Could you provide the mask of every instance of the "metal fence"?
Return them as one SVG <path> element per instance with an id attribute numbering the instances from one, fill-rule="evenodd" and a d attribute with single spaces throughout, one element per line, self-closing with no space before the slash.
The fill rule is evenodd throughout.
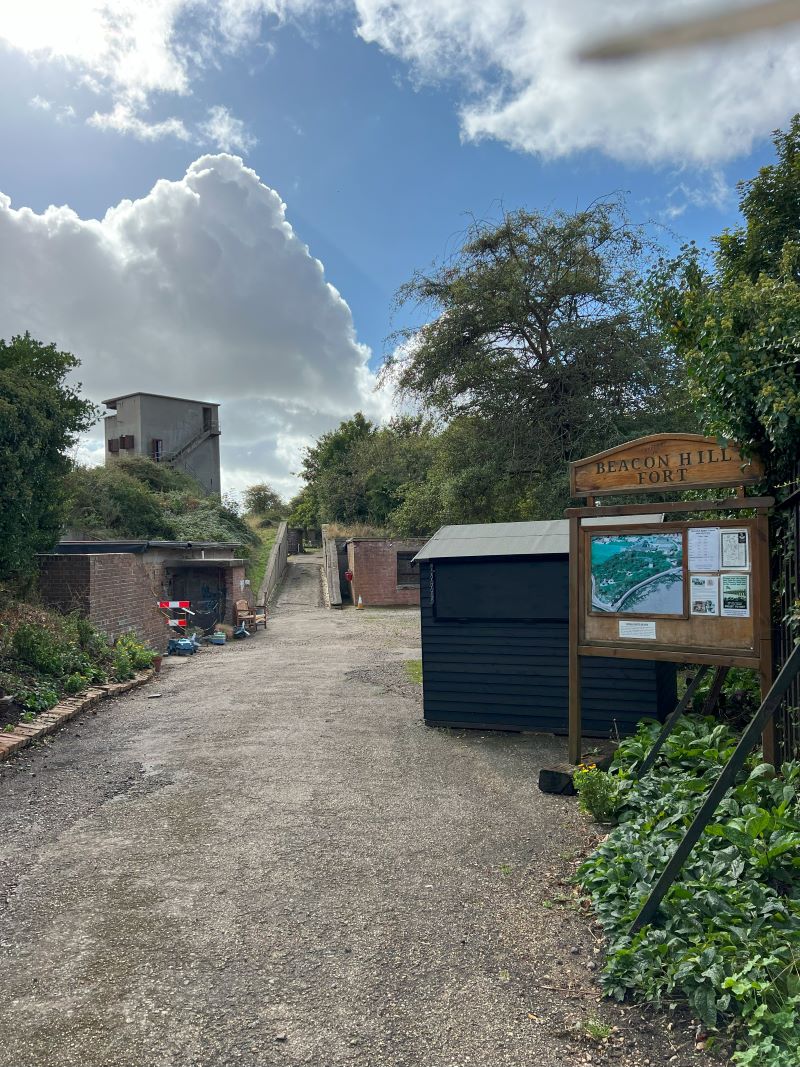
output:
<path id="1" fill-rule="evenodd" d="M 786 488 L 776 509 L 773 521 L 773 538 L 774 548 L 772 560 L 773 591 L 775 599 L 773 610 L 774 627 L 773 642 L 776 671 L 785 663 L 800 636 L 800 462 L 797 462 L 792 480 Z M 781 761 L 800 759 L 800 677 L 796 677 L 781 705 L 777 717 L 777 729 Z"/>

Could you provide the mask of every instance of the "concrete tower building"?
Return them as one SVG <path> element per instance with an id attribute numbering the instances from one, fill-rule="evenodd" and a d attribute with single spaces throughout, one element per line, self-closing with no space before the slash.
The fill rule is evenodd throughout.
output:
<path id="1" fill-rule="evenodd" d="M 105 416 L 105 465 L 129 455 L 143 455 L 192 475 L 208 493 L 221 494 L 218 404 L 147 393 L 133 393 L 103 401 L 114 413 Z"/>

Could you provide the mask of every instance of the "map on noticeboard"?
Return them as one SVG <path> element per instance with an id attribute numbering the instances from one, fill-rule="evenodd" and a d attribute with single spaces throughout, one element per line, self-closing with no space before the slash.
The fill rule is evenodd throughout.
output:
<path id="1" fill-rule="evenodd" d="M 638 615 L 682 615 L 684 610 L 683 536 L 681 532 L 662 532 L 664 533 L 591 535 L 590 540 L 591 611 Z"/>

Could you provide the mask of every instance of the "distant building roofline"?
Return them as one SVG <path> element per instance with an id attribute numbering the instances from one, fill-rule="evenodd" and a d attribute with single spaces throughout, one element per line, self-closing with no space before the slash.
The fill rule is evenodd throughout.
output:
<path id="1" fill-rule="evenodd" d="M 199 541 L 172 541 L 137 539 L 102 539 L 96 540 L 76 539 L 59 541 L 49 554 L 86 554 L 115 552 L 128 553 L 143 553 L 151 549 L 158 550 L 224 549 L 231 550 L 242 546 L 242 542 L 233 541 L 227 542 Z"/>
<path id="2" fill-rule="evenodd" d="M 102 401 L 106 407 L 115 408 L 119 401 L 136 396 L 147 396 L 170 400 L 190 403 L 210 407 L 220 407 L 219 403 L 215 402 L 178 397 L 165 394 L 157 394 L 145 391 L 135 391 Z"/>

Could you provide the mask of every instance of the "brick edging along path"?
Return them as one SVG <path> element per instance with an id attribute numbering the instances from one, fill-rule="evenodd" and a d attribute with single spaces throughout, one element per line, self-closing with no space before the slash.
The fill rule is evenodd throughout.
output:
<path id="1" fill-rule="evenodd" d="M 40 713 L 32 723 L 19 723 L 12 732 L 0 732 L 0 760 L 6 759 L 18 751 L 46 735 L 54 732 L 68 721 L 109 697 L 117 696 L 149 681 L 156 674 L 152 668 L 137 674 L 133 679 L 116 683 L 109 683 L 91 688 L 84 693 L 63 701 L 47 711 Z"/>

